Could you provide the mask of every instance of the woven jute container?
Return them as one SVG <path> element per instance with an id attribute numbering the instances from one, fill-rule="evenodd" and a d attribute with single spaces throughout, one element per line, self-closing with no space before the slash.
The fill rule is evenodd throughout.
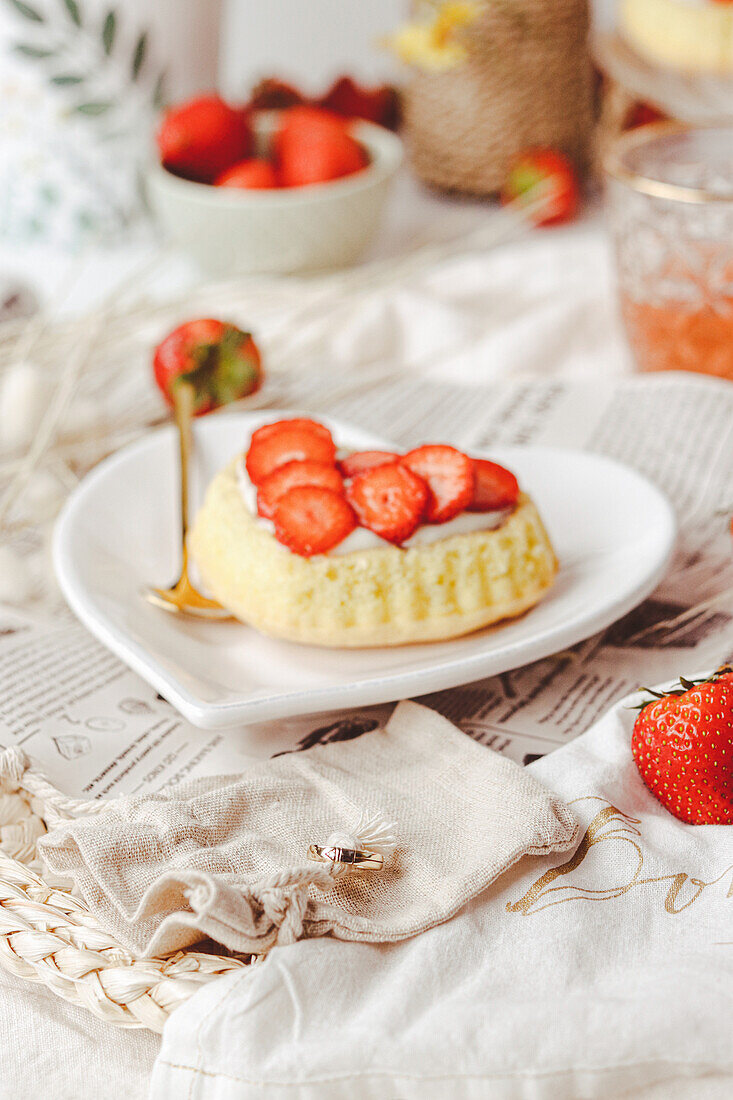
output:
<path id="1" fill-rule="evenodd" d="M 582 168 L 587 162 L 593 119 L 593 76 L 587 45 L 589 14 L 587 0 L 485 0 L 481 14 L 461 35 L 469 53 L 466 61 L 440 74 L 416 71 L 405 89 L 404 108 L 405 133 L 414 170 L 426 183 L 443 189 L 482 195 L 495 193 L 503 183 L 510 158 L 528 147 L 549 146 L 562 150 Z"/>

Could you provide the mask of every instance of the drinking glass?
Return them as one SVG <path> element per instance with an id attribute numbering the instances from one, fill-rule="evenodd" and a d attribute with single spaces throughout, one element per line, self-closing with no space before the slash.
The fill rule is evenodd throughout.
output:
<path id="1" fill-rule="evenodd" d="M 645 371 L 680 370 L 705 373 L 733 380 L 733 124 L 693 127 L 675 123 L 657 123 L 621 135 L 605 159 L 607 206 L 616 255 L 621 312 L 638 369 Z"/>

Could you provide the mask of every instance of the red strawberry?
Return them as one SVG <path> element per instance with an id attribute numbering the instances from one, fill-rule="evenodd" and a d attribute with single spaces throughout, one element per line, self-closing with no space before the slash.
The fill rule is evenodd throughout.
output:
<path id="1" fill-rule="evenodd" d="M 400 110 L 399 96 L 395 88 L 388 85 L 370 88 L 359 85 L 349 75 L 338 78 L 328 91 L 318 102 L 320 106 L 344 117 L 364 119 L 391 129 L 398 129 Z"/>
<path id="2" fill-rule="evenodd" d="M 579 204 L 579 185 L 576 171 L 570 160 L 555 149 L 529 149 L 514 160 L 500 195 L 503 203 L 541 201 L 541 207 L 530 216 L 535 225 L 552 225 L 571 220 L 576 215 Z M 541 184 L 546 184 L 547 192 L 543 194 L 538 190 Z"/>
<path id="3" fill-rule="evenodd" d="M 171 108 L 164 114 L 157 136 L 157 142 L 162 164 L 170 171 L 189 179 L 201 182 L 211 182 L 227 168 L 247 157 L 252 145 L 252 132 L 247 110 L 231 108 L 219 96 L 211 94 L 197 97 L 187 102 Z"/>
<path id="4" fill-rule="evenodd" d="M 246 468 L 251 481 L 258 486 L 277 468 L 294 461 L 310 461 L 335 466 L 335 448 L 329 433 L 327 437 L 315 432 L 308 428 L 289 426 L 286 421 L 276 432 L 256 439 L 254 434 L 246 459 Z"/>
<path id="5" fill-rule="evenodd" d="M 500 465 L 487 460 L 479 459 L 474 459 L 475 484 L 473 498 L 468 507 L 469 512 L 485 512 L 512 506 L 516 504 L 519 494 L 518 482 L 514 474 Z"/>
<path id="6" fill-rule="evenodd" d="M 334 466 L 310 461 L 292 461 L 276 469 L 260 484 L 258 492 L 258 515 L 272 519 L 277 503 L 284 494 L 292 488 L 303 485 L 311 485 L 323 487 L 343 495 L 344 491 L 343 481 L 339 472 Z"/>
<path id="7" fill-rule="evenodd" d="M 391 452 L 377 451 L 367 451 L 363 452 L 355 452 L 340 460 L 338 465 L 344 478 L 352 478 L 369 469 L 382 465 L 398 461 L 400 456 Z"/>
<path id="8" fill-rule="evenodd" d="M 272 146 L 276 156 L 279 156 L 281 143 L 288 140 L 293 134 L 313 135 L 317 138 L 330 137 L 348 132 L 348 125 L 346 121 L 334 113 L 308 103 L 303 103 L 283 110 L 279 113 L 277 128 L 272 137 Z"/>
<path id="9" fill-rule="evenodd" d="M 463 453 L 448 445 L 425 445 L 408 452 L 400 461 L 427 483 L 430 493 L 424 517 L 428 523 L 438 524 L 446 522 L 468 507 L 473 500 L 475 479 L 473 461 Z"/>
<path id="10" fill-rule="evenodd" d="M 216 178 L 215 182 L 216 186 L 220 186 L 247 189 L 269 189 L 278 187 L 277 175 L 273 166 L 268 160 L 251 158 L 240 162 L 229 168 Z"/>
<path id="11" fill-rule="evenodd" d="M 708 680 L 692 682 L 680 677 L 680 686 L 662 695 L 642 707 L 635 723 L 632 738 L 632 751 L 643 780 L 656 798 L 679 820 L 692 824 L 733 824 L 733 670 L 727 666 Z"/>
<path id="12" fill-rule="evenodd" d="M 284 427 L 308 430 L 324 439 L 332 442 L 331 432 L 323 425 L 309 418 L 293 418 L 273 422 L 263 425 L 252 433 L 251 443 L 260 442 L 281 431 Z"/>
<path id="13" fill-rule="evenodd" d="M 397 462 L 373 467 L 355 477 L 346 490 L 347 498 L 357 514 L 360 524 L 384 539 L 398 544 L 402 543 L 412 535 L 419 524 L 429 497 L 428 487 L 422 479 L 406 467 Z"/>
<path id="14" fill-rule="evenodd" d="M 231 324 L 213 319 L 197 319 L 183 324 L 171 332 L 155 349 L 153 365 L 155 379 L 167 402 L 173 404 L 175 386 L 181 382 L 188 382 L 194 386 L 196 396 L 194 410 L 197 416 L 256 391 L 262 383 L 261 358 L 252 336 Z"/>
<path id="15" fill-rule="evenodd" d="M 306 557 L 327 552 L 349 535 L 356 525 L 356 516 L 342 495 L 324 487 L 311 485 L 304 485 L 289 489 L 280 499 L 276 505 L 273 518 L 276 538 L 296 554 Z"/>
<path id="16" fill-rule="evenodd" d="M 349 133 L 345 121 L 332 113 L 308 106 L 299 106 L 283 112 L 280 128 L 273 141 L 280 184 L 284 187 L 296 187 L 333 180 L 357 172 L 366 165 L 367 159 L 363 149 Z"/>

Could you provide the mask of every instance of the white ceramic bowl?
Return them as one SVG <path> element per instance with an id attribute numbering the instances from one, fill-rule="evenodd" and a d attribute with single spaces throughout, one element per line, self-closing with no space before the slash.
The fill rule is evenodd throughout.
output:
<path id="1" fill-rule="evenodd" d="M 353 126 L 353 135 L 366 149 L 371 163 L 362 171 L 338 180 L 296 188 L 264 190 L 248 190 L 194 183 L 173 175 L 157 163 L 147 170 L 146 185 L 149 202 L 169 239 L 193 256 L 205 273 L 221 276 L 250 272 L 287 273 L 340 267 L 356 262 L 374 237 L 392 180 L 402 160 L 402 142 L 392 131 L 361 121 Z M 261 112 L 255 122 L 258 150 L 265 148 L 277 122 L 277 112 Z"/>

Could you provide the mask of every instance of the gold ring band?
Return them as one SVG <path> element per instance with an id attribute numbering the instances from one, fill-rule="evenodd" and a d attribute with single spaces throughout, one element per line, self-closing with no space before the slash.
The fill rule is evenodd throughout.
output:
<path id="1" fill-rule="evenodd" d="M 368 869 L 381 870 L 385 859 L 381 854 L 374 852 L 330 846 L 324 846 L 313 844 L 308 848 L 308 859 L 324 863 L 340 863 L 348 865 L 357 870 L 364 870 Z"/>

